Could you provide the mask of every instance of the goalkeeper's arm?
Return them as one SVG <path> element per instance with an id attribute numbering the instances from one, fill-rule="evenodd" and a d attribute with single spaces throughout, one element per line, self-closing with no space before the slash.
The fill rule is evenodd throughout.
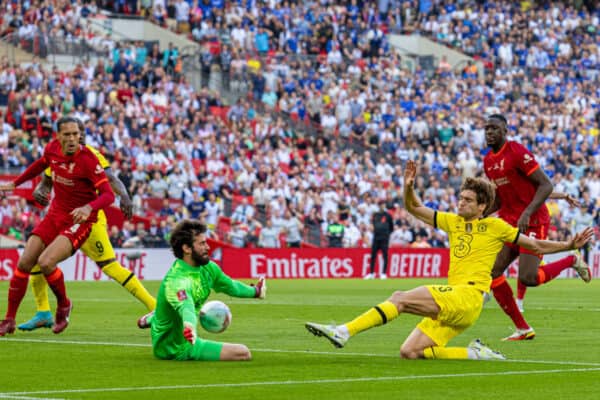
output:
<path id="1" fill-rule="evenodd" d="M 249 285 L 237 280 L 235 280 L 225 274 L 217 265 L 213 263 L 214 273 L 216 277 L 213 289 L 217 292 L 224 293 L 234 297 L 247 298 L 259 298 L 264 299 L 266 296 L 266 282 L 264 277 L 259 279 L 259 281 L 254 285 Z"/>

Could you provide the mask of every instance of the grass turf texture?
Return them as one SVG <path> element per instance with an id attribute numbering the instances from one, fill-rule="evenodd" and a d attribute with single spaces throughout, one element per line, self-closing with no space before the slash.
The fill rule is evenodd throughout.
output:
<path id="1" fill-rule="evenodd" d="M 386 326 L 377 328 L 352 338 L 344 349 L 335 349 L 326 339 L 314 337 L 304 329 L 303 322 L 344 322 L 385 299 L 392 291 L 440 281 L 407 279 L 382 281 L 340 280 L 270 280 L 267 301 L 247 300 L 212 294 L 211 299 L 219 299 L 231 306 L 233 323 L 225 333 L 217 335 L 199 330 L 200 337 L 247 344 L 254 355 L 251 362 L 180 362 L 155 360 L 151 352 L 149 332 L 137 329 L 136 320 L 146 310 L 115 283 L 68 282 L 67 287 L 74 304 L 70 327 L 60 335 L 53 335 L 49 329 L 16 333 L 0 339 L 0 398 L 41 399 L 199 399 L 324 399 L 329 400 L 410 398 L 415 399 L 573 399 L 596 399 L 600 385 L 600 280 L 587 285 L 577 280 L 558 280 L 542 288 L 530 289 L 526 298 L 526 316 L 537 332 L 536 340 L 523 342 L 500 342 L 501 338 L 511 333 L 511 323 L 493 300 L 488 303 L 476 325 L 449 344 L 465 347 L 471 339 L 478 337 L 510 359 L 505 362 L 448 361 L 434 360 L 405 361 L 398 358 L 400 345 L 420 318 L 404 315 Z M 33 300 L 29 292 L 19 312 L 17 323 L 23 322 L 34 313 Z M 5 311 L 8 282 L 0 282 L 1 314 Z M 159 282 L 146 282 L 148 289 L 156 294 Z"/>

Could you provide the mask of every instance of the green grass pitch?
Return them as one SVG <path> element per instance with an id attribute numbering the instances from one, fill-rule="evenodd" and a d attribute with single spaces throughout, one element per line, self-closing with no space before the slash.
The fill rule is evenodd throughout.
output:
<path id="1" fill-rule="evenodd" d="M 254 355 L 251 362 L 172 362 L 153 359 L 148 332 L 136 328 L 136 320 L 146 310 L 120 287 L 111 282 L 68 282 L 67 287 L 74 304 L 70 327 L 58 336 L 47 329 L 16 333 L 0 339 L 0 398 L 19 399 L 297 399 L 349 400 L 354 399 L 544 399 L 592 399 L 600 397 L 600 282 L 594 281 L 587 285 L 578 280 L 558 280 L 541 288 L 530 289 L 526 298 L 526 316 L 537 332 L 536 340 L 524 342 L 500 342 L 501 338 L 511 333 L 511 323 L 493 300 L 487 303 L 477 324 L 449 344 L 463 347 L 473 338 L 479 338 L 508 357 L 506 362 L 402 360 L 398 357 L 400 345 L 419 319 L 405 314 L 387 325 L 353 337 L 344 349 L 335 349 L 326 339 L 314 337 L 305 330 L 303 322 L 344 322 L 388 297 L 394 289 L 406 290 L 422 284 L 442 282 L 409 279 L 380 281 L 340 280 L 270 280 L 266 301 L 237 299 L 219 295 L 210 296 L 228 303 L 233 313 L 233 323 L 225 333 L 217 335 L 199 331 L 204 338 L 247 344 Z M 34 312 L 33 300 L 29 292 L 21 308 L 17 322 L 22 322 Z M 0 314 L 5 312 L 8 283 L 0 284 Z M 148 289 L 156 294 L 159 282 L 146 282 Z"/>

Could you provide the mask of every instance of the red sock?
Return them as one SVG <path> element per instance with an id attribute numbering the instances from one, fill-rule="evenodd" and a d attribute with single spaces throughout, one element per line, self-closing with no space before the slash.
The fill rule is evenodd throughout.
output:
<path id="1" fill-rule="evenodd" d="M 522 300 L 523 300 L 524 297 L 527 290 L 527 286 L 523 284 L 520 280 L 517 280 L 517 299 Z"/>
<path id="2" fill-rule="evenodd" d="M 571 255 L 556 261 L 540 266 L 538 270 L 538 285 L 546 283 L 554 279 L 564 270 L 571 267 L 575 262 L 575 255 Z"/>
<path id="3" fill-rule="evenodd" d="M 8 306 L 5 319 L 15 319 L 17 311 L 24 296 L 25 296 L 27 289 L 29 277 L 29 273 L 23 272 L 15 268 L 14 274 L 10 282 L 8 294 Z"/>
<path id="4" fill-rule="evenodd" d="M 64 276 L 60 268 L 56 267 L 54 271 L 49 275 L 45 276 L 47 282 L 50 288 L 51 288 L 57 299 L 57 305 L 60 307 L 64 307 L 69 306 L 70 302 L 66 294 L 66 290 L 64 282 Z"/>
<path id="5" fill-rule="evenodd" d="M 529 329 L 530 327 L 524 319 L 516 304 L 512 289 L 504 276 L 500 276 L 492 281 L 491 287 L 495 298 L 498 303 L 504 311 L 511 319 L 516 327 L 519 329 Z"/>

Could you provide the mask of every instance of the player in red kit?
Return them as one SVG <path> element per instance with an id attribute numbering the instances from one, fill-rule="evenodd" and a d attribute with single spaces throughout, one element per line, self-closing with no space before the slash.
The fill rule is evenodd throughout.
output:
<path id="1" fill-rule="evenodd" d="M 485 134 L 487 145 L 492 149 L 483 159 L 485 175 L 496 185 L 496 203 L 494 211 L 498 211 L 499 217 L 529 236 L 541 240 L 546 239 L 550 222 L 548 210 L 544 203 L 548 197 L 558 198 L 562 194 L 552 194 L 553 186 L 547 175 L 543 171 L 531 152 L 519 143 L 506 140 L 507 122 L 503 115 L 493 114 L 485 121 Z M 504 311 L 512 320 L 516 327 L 516 332 L 503 340 L 526 340 L 535 338 L 535 331 L 525 320 L 515 301 L 512 289 L 504 277 L 504 270 L 519 256 L 519 281 L 526 286 L 537 286 L 551 281 L 565 269 L 573 267 L 585 282 L 592 280 L 589 268 L 578 253 L 569 256 L 554 262 L 540 266 L 542 255 L 507 242 L 497 256 L 492 273 L 493 282 L 491 286 L 495 298 Z"/>
<path id="2" fill-rule="evenodd" d="M 99 209 L 109 206 L 115 198 L 104 171 L 95 155 L 88 149 L 79 143 L 80 133 L 76 119 L 67 117 L 58 121 L 57 139 L 53 140 L 45 147 L 43 156 L 36 161 L 11 183 L 0 185 L 0 191 L 9 191 L 42 173 L 47 167 L 51 168 L 55 196 L 45 217 L 33 231 L 27 242 L 9 286 L 8 297 L 8 306 L 5 319 L 0 322 L 0 337 L 15 331 L 15 317 L 19 306 L 26 292 L 31 269 L 38 264 L 57 300 L 57 308 L 53 333 L 61 333 L 67 326 L 72 305 L 66 293 L 63 272 L 56 266 L 59 262 L 68 258 L 83 244 L 90 233 L 92 225 L 97 219 L 97 213 Z"/>

